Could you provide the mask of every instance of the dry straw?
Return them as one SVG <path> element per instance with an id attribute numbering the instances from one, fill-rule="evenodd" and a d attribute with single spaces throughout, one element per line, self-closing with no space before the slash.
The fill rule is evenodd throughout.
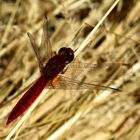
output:
<path id="1" fill-rule="evenodd" d="M 38 77 L 39 73 L 36 59 L 31 48 L 27 34 L 29 31 L 36 39 L 36 43 L 40 42 L 40 37 L 42 32 L 43 18 L 44 13 L 47 13 L 49 21 L 49 28 L 53 49 L 54 50 L 64 46 L 68 46 L 73 48 L 77 48 L 75 52 L 76 61 L 81 61 L 86 64 L 99 65 L 99 67 L 93 69 L 85 68 L 79 72 L 69 67 L 65 74 L 69 77 L 74 77 L 78 75 L 77 80 L 82 77 L 85 82 L 102 85 L 106 85 L 112 87 L 122 89 L 122 91 L 120 92 L 95 88 L 91 90 L 68 90 L 44 89 L 40 95 L 30 108 L 25 112 L 23 116 L 16 121 L 7 126 L 2 125 L 0 131 L 0 139 L 43 139 L 47 139 L 51 140 L 58 139 L 94 139 L 98 140 L 113 139 L 137 139 L 140 131 L 139 122 L 140 118 L 139 111 L 140 106 L 139 103 L 140 65 L 139 61 L 140 43 L 139 44 L 140 28 L 139 20 L 140 14 L 140 2 L 133 0 L 128 1 L 126 0 L 107 0 L 94 1 L 90 0 L 81 0 L 61 1 L 61 5 L 58 1 L 40 1 L 36 0 L 33 4 L 31 0 L 22 1 L 18 0 L 16 2 L 10 3 L 0 2 L 2 5 L 2 11 L 1 22 L 3 26 L 0 26 L 0 35 L 3 35 L 0 39 L 0 72 L 2 77 L 0 81 L 0 103 L 2 103 L 0 110 L 0 123 L 5 124 L 8 114 L 20 97 L 20 93 L 24 94 L 33 81 Z M 45 61 L 45 47 L 39 48 L 43 61 Z M 127 66 L 122 66 L 121 63 L 127 63 Z M 101 26 L 104 22 L 105 26 Z M 77 34 L 75 31 L 79 29 Z M 74 37 L 73 41 L 70 40 Z M 103 14 L 107 11 L 105 15 Z"/>
<path id="2" fill-rule="evenodd" d="M 110 13 L 118 3 L 121 0 L 116 0 L 111 7 L 102 18 L 91 32 L 86 38 L 80 46 L 75 53 L 75 56 L 77 56 L 88 44 L 91 40 L 91 38 L 95 33 L 96 31 L 104 21 Z M 7 140 L 8 140 L 17 132 L 19 128 L 22 124 L 29 116 L 31 113 L 41 100 L 46 94 L 46 92 L 49 90 L 44 90 L 41 94 L 37 99 L 27 111 L 24 115 L 19 121 L 12 131 L 9 134 L 6 139 Z M 47 139 L 52 140 L 56 139 L 59 135 L 60 135 L 69 127 L 81 116 L 81 112 L 80 112 L 77 114 L 70 120 L 59 129 L 58 129 L 56 133 L 55 133 Z M 102 98 L 101 99 L 102 101 Z"/>

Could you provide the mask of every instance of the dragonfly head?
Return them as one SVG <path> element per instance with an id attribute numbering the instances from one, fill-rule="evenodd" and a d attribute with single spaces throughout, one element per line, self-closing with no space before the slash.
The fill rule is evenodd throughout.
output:
<path id="1" fill-rule="evenodd" d="M 62 47 L 64 48 L 61 48 L 58 52 L 58 54 L 65 54 L 66 55 L 66 59 L 67 63 L 70 63 L 74 58 L 74 51 L 70 48 Z"/>

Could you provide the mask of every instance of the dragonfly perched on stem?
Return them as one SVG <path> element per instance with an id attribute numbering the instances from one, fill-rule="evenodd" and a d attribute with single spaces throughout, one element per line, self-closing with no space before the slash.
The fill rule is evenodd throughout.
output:
<path id="1" fill-rule="evenodd" d="M 39 53 L 38 47 L 35 42 L 33 36 L 29 33 L 27 33 L 33 49 L 37 58 L 40 70 L 41 75 L 40 76 L 25 93 L 17 103 L 13 109 L 12 110 L 9 116 L 6 124 L 8 125 L 9 124 L 25 112 L 33 103 L 41 93 L 42 92 L 44 88 L 52 88 L 71 89 L 81 89 L 94 89 L 92 88 L 108 89 L 117 91 L 121 90 L 113 87 L 111 87 L 102 85 L 86 83 L 76 80 L 72 79 L 62 75 L 70 68 L 68 67 L 74 67 L 83 69 L 85 67 L 89 67 L 93 68 L 97 66 L 93 64 L 89 65 L 90 64 L 83 64 L 71 62 L 74 60 L 74 52 L 71 48 L 61 47 L 57 54 L 53 56 L 52 53 L 52 49 L 50 40 L 48 34 L 48 21 L 46 17 L 45 22 L 45 23 L 43 26 L 43 32 L 42 36 L 41 45 L 46 48 L 47 54 L 47 62 L 45 65 L 42 61 L 41 57 Z"/>

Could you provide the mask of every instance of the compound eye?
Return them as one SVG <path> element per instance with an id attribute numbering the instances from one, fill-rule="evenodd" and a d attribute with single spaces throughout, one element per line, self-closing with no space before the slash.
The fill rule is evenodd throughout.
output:
<path id="1" fill-rule="evenodd" d="M 74 58 L 74 53 L 72 49 L 70 48 L 62 47 L 64 48 L 61 48 L 58 52 L 58 54 L 65 54 L 67 63 L 70 63 Z"/>
<path id="2" fill-rule="evenodd" d="M 72 49 L 70 48 L 68 48 L 67 51 L 66 56 L 67 54 L 67 60 L 69 64 L 74 58 L 74 53 Z"/>
<path id="3" fill-rule="evenodd" d="M 64 47 L 62 48 L 57 52 L 60 53 L 66 53 L 67 49 L 67 48 Z"/>

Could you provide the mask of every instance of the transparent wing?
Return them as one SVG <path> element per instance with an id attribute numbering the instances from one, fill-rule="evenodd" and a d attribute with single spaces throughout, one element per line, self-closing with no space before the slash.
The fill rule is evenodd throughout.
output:
<path id="1" fill-rule="evenodd" d="M 49 36 L 48 31 L 48 20 L 46 15 L 45 18 L 45 22 L 44 20 L 43 30 L 41 42 L 41 47 L 46 48 L 46 61 L 48 61 L 52 56 L 52 48 Z"/>
<path id="2" fill-rule="evenodd" d="M 86 69 L 92 71 L 96 71 L 94 72 L 101 70 L 101 72 L 103 72 L 102 69 L 109 69 L 109 71 L 111 67 L 116 69 L 116 67 L 122 67 L 120 66 L 126 67 L 130 65 L 123 63 L 104 63 L 96 64 L 98 63 L 93 64 L 89 63 L 82 63 L 74 61 L 75 62 L 73 62 L 67 66 L 66 67 L 60 75 L 59 73 L 59 78 L 55 77 L 59 80 L 56 80 L 57 82 L 53 82 L 55 81 L 54 79 L 49 85 L 47 88 L 65 89 L 92 89 L 109 90 L 115 90 L 120 91 L 120 89 L 99 84 L 100 83 L 94 76 L 94 83 L 85 83 L 82 81 L 83 73 L 85 70 Z"/>
<path id="3" fill-rule="evenodd" d="M 70 63 L 68 66 L 68 68 L 89 68 L 94 70 L 97 69 L 102 68 L 107 69 L 112 66 L 123 66 L 127 67 L 131 65 L 128 64 L 119 62 L 112 63 L 114 62 L 107 63 L 109 62 L 97 63 L 84 63 L 73 61 L 75 62 Z"/>
<path id="4" fill-rule="evenodd" d="M 36 57 L 37 58 L 40 69 L 41 73 L 43 73 L 43 67 L 44 69 L 43 62 L 39 53 L 38 46 L 37 46 L 33 37 L 30 33 L 27 33 L 28 36 L 31 43 L 31 45 L 35 53 Z"/>
<path id="5" fill-rule="evenodd" d="M 107 70 L 113 69 L 121 67 L 127 68 L 129 65 L 130 64 L 121 63 L 117 62 L 119 63 L 104 63 L 106 62 L 100 63 L 82 63 L 74 61 L 75 62 L 73 62 L 66 66 L 66 68 L 64 70 L 64 77 L 66 74 L 66 77 L 73 77 L 77 80 L 79 80 L 78 77 L 83 73 L 88 71 L 93 72 L 99 72 L 101 70 L 102 73 L 104 68 L 104 70 Z"/>
<path id="6" fill-rule="evenodd" d="M 53 83 L 53 82 L 47 86 L 47 88 L 62 89 L 76 89 L 74 90 L 81 89 L 91 89 L 106 90 L 110 90 L 121 91 L 121 90 L 116 88 L 102 85 L 100 85 L 92 83 L 85 83 L 82 81 L 74 80 L 71 78 L 66 77 L 61 75 L 58 79 L 58 81 Z"/>

